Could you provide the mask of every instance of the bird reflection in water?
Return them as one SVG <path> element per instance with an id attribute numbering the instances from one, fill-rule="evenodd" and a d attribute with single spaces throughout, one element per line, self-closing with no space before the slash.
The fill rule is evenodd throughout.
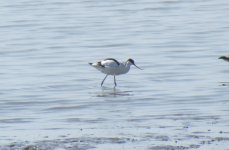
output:
<path id="1" fill-rule="evenodd" d="M 102 91 L 98 92 L 96 96 L 97 97 L 113 97 L 128 96 L 132 96 L 132 94 L 133 96 L 132 91 L 124 91 L 114 88 L 102 87 Z"/>

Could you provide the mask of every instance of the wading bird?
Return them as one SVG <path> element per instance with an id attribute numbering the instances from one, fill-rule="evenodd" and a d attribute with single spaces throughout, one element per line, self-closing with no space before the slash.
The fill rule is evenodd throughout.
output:
<path id="1" fill-rule="evenodd" d="M 120 62 L 115 59 L 111 58 L 107 58 L 107 59 L 102 60 L 95 63 L 89 63 L 89 65 L 93 66 L 95 68 L 105 74 L 106 74 L 105 78 L 102 80 L 101 85 L 102 86 L 104 82 L 108 75 L 110 75 L 114 76 L 114 80 L 115 88 L 117 85 L 115 76 L 128 73 L 130 69 L 130 66 L 133 65 L 139 69 L 142 70 L 142 69 L 135 65 L 135 63 L 133 59 L 129 59 L 125 62 Z"/>
<path id="2" fill-rule="evenodd" d="M 229 62 L 229 55 L 226 55 L 219 57 L 219 59 L 222 59 Z"/>

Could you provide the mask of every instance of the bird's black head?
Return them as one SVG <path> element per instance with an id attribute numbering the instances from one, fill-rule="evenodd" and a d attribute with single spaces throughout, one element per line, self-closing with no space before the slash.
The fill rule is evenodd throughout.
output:
<path id="1" fill-rule="evenodd" d="M 130 59 L 127 60 L 127 62 L 131 62 L 129 63 L 135 64 L 134 60 L 130 58 Z"/>
<path id="2" fill-rule="evenodd" d="M 129 62 L 136 67 L 141 70 L 142 70 L 140 67 L 136 66 L 136 65 L 133 59 L 132 60 L 131 58 L 126 61 Z"/>

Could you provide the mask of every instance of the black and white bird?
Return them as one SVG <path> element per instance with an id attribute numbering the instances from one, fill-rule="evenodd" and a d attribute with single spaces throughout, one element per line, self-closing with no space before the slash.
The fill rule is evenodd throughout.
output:
<path id="1" fill-rule="evenodd" d="M 226 55 L 219 57 L 219 59 L 222 59 L 229 62 L 229 55 Z"/>
<path id="2" fill-rule="evenodd" d="M 101 85 L 102 86 L 104 82 L 108 75 L 110 75 L 114 76 L 114 80 L 115 88 L 117 85 L 115 76 L 125 74 L 129 72 L 131 64 L 132 65 L 133 65 L 139 69 L 142 70 L 142 69 L 135 65 L 135 63 L 133 59 L 128 59 L 128 60 L 124 62 L 120 62 L 115 59 L 111 58 L 107 58 L 107 59 L 102 60 L 95 63 L 89 63 L 89 65 L 90 65 L 103 73 L 106 74 L 105 78 L 102 80 Z"/>

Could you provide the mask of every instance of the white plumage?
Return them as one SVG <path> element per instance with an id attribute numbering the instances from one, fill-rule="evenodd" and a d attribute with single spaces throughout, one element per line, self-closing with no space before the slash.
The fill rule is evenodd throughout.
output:
<path id="1" fill-rule="evenodd" d="M 125 62 L 119 62 L 115 59 L 111 58 L 107 58 L 107 59 L 102 60 L 95 63 L 88 63 L 92 66 L 103 73 L 106 74 L 106 75 L 101 84 L 101 86 L 102 86 L 104 82 L 108 75 L 113 75 L 114 77 L 114 82 L 115 86 L 117 85 L 116 82 L 115 76 L 118 75 L 124 74 L 129 72 L 131 64 L 132 65 L 133 65 L 139 69 L 142 69 L 138 67 L 135 64 L 133 59 L 129 59 Z"/>

